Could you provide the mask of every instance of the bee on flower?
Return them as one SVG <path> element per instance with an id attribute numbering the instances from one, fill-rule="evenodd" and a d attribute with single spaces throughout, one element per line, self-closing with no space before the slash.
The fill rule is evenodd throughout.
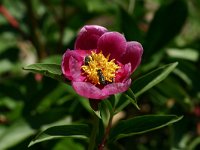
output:
<path id="1" fill-rule="evenodd" d="M 142 45 L 138 42 L 134 41 L 129 41 L 127 42 L 124 36 L 118 32 L 110 32 L 105 28 L 101 26 L 95 25 L 86 25 L 81 29 L 75 42 L 74 50 L 66 50 L 63 56 L 61 66 L 64 77 L 71 81 L 72 86 L 77 93 L 82 96 L 91 99 L 95 99 L 102 100 L 107 98 L 111 95 L 124 92 L 129 88 L 131 84 L 131 80 L 130 76 L 140 64 L 143 51 Z"/>

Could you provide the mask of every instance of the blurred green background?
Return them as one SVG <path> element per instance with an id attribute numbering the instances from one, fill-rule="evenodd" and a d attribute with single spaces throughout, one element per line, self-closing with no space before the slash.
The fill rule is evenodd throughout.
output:
<path id="1" fill-rule="evenodd" d="M 0 150 L 84 150 L 87 146 L 87 142 L 83 140 L 61 139 L 43 142 L 35 145 L 29 148 L 27 146 L 37 133 L 46 128 L 53 125 L 68 124 L 75 122 L 83 122 L 90 123 L 91 115 L 85 104 L 86 99 L 78 96 L 69 85 L 64 84 L 38 74 L 33 74 L 23 70 L 22 67 L 37 62 L 52 63 L 56 63 L 60 64 L 62 56 L 66 49 L 72 49 L 77 33 L 82 26 L 88 24 L 96 24 L 101 25 L 113 31 L 117 31 L 123 33 L 127 40 L 141 42 L 144 48 L 144 52 L 142 63 L 133 76 L 133 80 L 164 64 L 178 61 L 179 65 L 165 80 L 138 98 L 138 104 L 141 109 L 140 111 L 136 110 L 132 105 L 127 106 L 120 117 L 124 119 L 139 115 L 150 114 L 169 114 L 184 115 L 183 119 L 177 123 L 171 126 L 162 129 L 138 136 L 134 136 L 117 141 L 116 144 L 107 146 L 111 150 L 170 150 L 196 150 L 200 149 L 200 45 L 200 0 L 194 0 L 96 0 L 1 0 L 0 3 Z"/>

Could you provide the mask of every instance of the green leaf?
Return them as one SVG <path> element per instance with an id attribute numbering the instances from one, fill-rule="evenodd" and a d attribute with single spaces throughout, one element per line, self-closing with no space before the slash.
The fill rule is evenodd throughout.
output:
<path id="1" fill-rule="evenodd" d="M 89 135 L 90 131 L 88 125 L 82 124 L 77 124 L 75 125 L 67 125 L 57 126 L 51 127 L 43 131 L 37 135 L 35 139 L 34 139 L 30 142 L 29 147 L 37 143 L 42 142 L 48 140 L 50 140 L 60 138 L 64 138 L 68 137 L 72 138 L 87 139 Z"/>
<path id="2" fill-rule="evenodd" d="M 174 115 L 148 115 L 144 116 L 141 116 L 133 118 L 128 120 L 122 121 L 116 125 L 112 130 L 111 128 L 110 138 L 109 136 L 110 141 L 117 140 L 121 138 L 144 133 L 158 129 L 171 124 L 180 120 L 183 117 L 178 117 Z"/>
<path id="3" fill-rule="evenodd" d="M 167 55 L 168 55 L 173 58 L 183 59 L 195 62 L 199 61 L 198 60 L 200 55 L 198 51 L 198 50 L 190 48 L 179 49 L 177 48 L 168 48 L 166 51 Z"/>
<path id="4" fill-rule="evenodd" d="M 113 115 L 113 110 L 112 105 L 108 99 L 107 99 L 105 100 L 104 100 L 100 102 L 96 103 L 96 102 L 93 101 L 95 100 L 91 100 L 90 103 L 90 106 L 93 105 L 92 107 L 95 105 L 99 105 L 97 107 L 99 108 L 96 110 L 93 108 L 91 109 L 97 117 L 103 121 L 104 125 L 107 125 L 107 123 L 109 119 L 110 116 Z M 91 102 L 95 102 L 93 104 Z"/>
<path id="5" fill-rule="evenodd" d="M 39 73 L 45 76 L 50 77 L 59 81 L 64 82 L 65 80 L 63 76 L 62 75 L 61 66 L 58 64 L 46 64 L 38 63 L 36 64 L 32 64 L 23 68 L 24 70 L 28 70 L 35 73 Z"/>
<path id="6" fill-rule="evenodd" d="M 117 102 L 114 108 L 114 114 L 116 114 L 122 110 L 129 104 L 130 104 L 130 100 L 126 97 L 125 98 L 125 94 L 122 94 L 118 95 L 118 97 Z"/>
<path id="7" fill-rule="evenodd" d="M 35 130 L 34 130 L 30 127 L 28 123 L 21 119 L 19 120 L 6 129 L 5 129 L 3 133 L 1 133 L 0 140 L 0 149 L 3 150 L 7 149 L 19 143 L 33 135 L 35 132 Z"/>
<path id="8" fill-rule="evenodd" d="M 131 89 L 129 88 L 124 94 L 127 99 L 130 100 L 131 103 L 139 110 L 140 110 L 139 106 L 137 105 L 137 101 L 135 95 Z"/>
<path id="9" fill-rule="evenodd" d="M 175 63 L 169 64 L 161 67 L 141 77 L 133 82 L 132 86 L 131 86 L 130 90 L 129 90 L 123 94 L 122 95 L 118 95 L 117 102 L 115 105 L 114 110 L 115 108 L 115 114 L 117 113 L 127 106 L 130 102 L 134 104 L 138 110 L 139 108 L 137 104 L 136 98 L 140 95 L 148 90 L 154 86 L 159 83 L 167 77 L 174 69 L 178 64 L 176 61 Z"/>
<path id="10" fill-rule="evenodd" d="M 101 104 L 104 104 L 104 107 L 110 112 L 108 113 L 112 115 L 113 113 L 113 108 L 111 102 L 110 103 L 109 99 L 105 99 L 107 100 L 103 100 Z"/>
<path id="11" fill-rule="evenodd" d="M 149 55 L 156 53 L 156 51 L 160 50 L 162 48 L 180 32 L 184 24 L 188 14 L 187 5 L 187 3 L 183 0 L 173 0 L 173 1 L 161 6 L 155 14 L 153 19 L 151 23 L 148 31 L 146 37 L 144 45 L 145 53 L 144 57 L 149 57 Z"/>
<path id="12" fill-rule="evenodd" d="M 109 100 L 104 100 L 100 103 L 99 107 L 101 119 L 102 119 L 104 126 L 107 126 L 110 118 L 113 114 L 113 109 L 111 104 Z"/>
<path id="13" fill-rule="evenodd" d="M 154 86 L 159 83 L 167 77 L 175 68 L 178 64 L 178 62 L 174 62 L 176 63 L 169 64 L 161 67 L 147 74 L 136 80 L 133 83 L 131 87 L 132 91 L 134 92 L 136 97 L 137 97 Z"/>
<path id="14" fill-rule="evenodd" d="M 189 144 L 187 148 L 187 150 L 193 150 L 198 149 L 198 147 L 200 144 L 200 137 L 197 137 L 193 139 Z"/>

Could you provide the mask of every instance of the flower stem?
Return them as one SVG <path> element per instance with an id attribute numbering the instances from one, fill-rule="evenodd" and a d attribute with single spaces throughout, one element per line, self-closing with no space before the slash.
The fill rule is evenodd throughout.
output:
<path id="1" fill-rule="evenodd" d="M 96 145 L 96 136 L 99 131 L 99 119 L 94 113 L 93 116 L 93 126 L 91 134 L 89 143 L 88 150 L 94 150 Z"/>
<path id="2" fill-rule="evenodd" d="M 108 136 L 109 135 L 112 123 L 113 115 L 111 115 L 107 126 L 106 129 L 104 136 L 101 143 L 98 147 L 98 150 L 103 150 Z"/>

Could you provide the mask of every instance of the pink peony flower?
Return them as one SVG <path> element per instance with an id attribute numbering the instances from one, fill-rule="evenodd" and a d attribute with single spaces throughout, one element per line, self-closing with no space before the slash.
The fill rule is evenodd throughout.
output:
<path id="1" fill-rule="evenodd" d="M 106 28 L 96 25 L 87 25 L 82 28 L 79 33 L 75 43 L 75 50 L 67 50 L 63 55 L 61 68 L 64 76 L 71 81 L 72 86 L 77 93 L 82 96 L 91 99 L 98 99 L 100 100 L 105 99 L 114 94 L 121 93 L 127 90 L 131 84 L 131 80 L 130 76 L 135 70 L 141 62 L 141 58 L 143 51 L 143 49 L 140 43 L 133 41 L 127 42 L 124 36 L 117 32 L 109 32 Z"/>

